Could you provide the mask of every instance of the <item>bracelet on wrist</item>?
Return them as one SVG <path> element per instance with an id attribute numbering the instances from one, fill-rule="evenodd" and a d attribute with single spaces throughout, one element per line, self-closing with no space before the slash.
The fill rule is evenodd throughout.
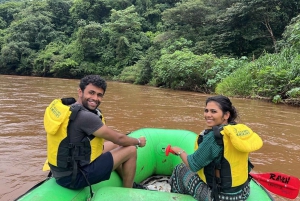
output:
<path id="1" fill-rule="evenodd" d="M 185 152 L 185 151 L 181 149 L 176 155 L 179 156 L 183 153 Z"/>

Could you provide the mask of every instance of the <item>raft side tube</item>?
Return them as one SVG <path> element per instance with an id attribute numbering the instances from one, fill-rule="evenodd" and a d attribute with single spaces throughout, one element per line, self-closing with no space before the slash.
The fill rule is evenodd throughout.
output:
<path id="1" fill-rule="evenodd" d="M 99 189 L 94 196 L 91 201 L 115 201 L 119 200 L 126 201 L 155 201 L 159 200 L 166 201 L 195 201 L 195 200 L 192 196 L 174 193 L 163 192 L 146 190 L 136 189 L 132 189 L 128 190 L 128 188 L 114 187 L 105 187 L 100 189 Z"/>

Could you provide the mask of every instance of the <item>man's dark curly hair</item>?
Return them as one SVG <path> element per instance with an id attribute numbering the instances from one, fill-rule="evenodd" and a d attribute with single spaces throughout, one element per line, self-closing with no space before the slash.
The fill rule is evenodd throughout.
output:
<path id="1" fill-rule="evenodd" d="M 84 91 L 84 89 L 85 89 L 87 85 L 92 84 L 95 86 L 96 86 L 103 89 L 105 94 L 105 92 L 107 87 L 107 84 L 105 80 L 98 75 L 88 75 L 84 77 L 80 80 L 79 86 L 82 91 Z"/>

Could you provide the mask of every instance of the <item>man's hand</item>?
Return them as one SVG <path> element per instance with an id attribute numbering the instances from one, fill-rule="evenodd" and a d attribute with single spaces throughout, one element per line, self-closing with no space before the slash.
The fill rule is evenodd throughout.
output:
<path id="1" fill-rule="evenodd" d="M 144 147 L 146 144 L 146 138 L 143 136 L 139 137 L 141 138 L 137 138 L 139 142 L 138 146 L 140 147 Z"/>

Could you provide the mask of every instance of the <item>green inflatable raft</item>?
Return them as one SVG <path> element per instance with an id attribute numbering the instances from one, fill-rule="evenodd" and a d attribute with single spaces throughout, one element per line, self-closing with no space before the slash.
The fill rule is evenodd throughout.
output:
<path id="1" fill-rule="evenodd" d="M 94 195 L 91 199 L 89 187 L 79 190 L 72 190 L 61 187 L 56 183 L 54 178 L 50 178 L 40 183 L 21 196 L 16 200 L 21 201 L 88 201 L 114 201 L 118 200 L 127 201 L 153 201 L 162 200 L 167 201 L 171 200 L 182 201 L 195 201 L 192 196 L 167 192 L 136 189 L 122 188 L 122 181 L 116 172 L 113 172 L 109 180 L 92 185 Z M 197 135 L 193 132 L 186 130 L 169 129 L 149 128 L 143 128 L 130 133 L 129 135 L 136 138 L 144 135 L 147 139 L 147 145 L 143 148 L 138 148 L 137 168 L 136 171 L 135 182 L 139 183 L 154 175 L 163 175 L 170 176 L 175 166 L 181 162 L 181 158 L 174 155 L 165 156 L 165 149 L 169 143 L 173 146 L 180 146 L 188 153 L 193 153 L 194 149 L 194 142 Z M 255 201 L 259 200 L 268 201 L 272 201 L 273 199 L 268 192 L 260 185 L 256 182 L 252 180 L 250 184 L 251 186 L 251 194 L 247 201 Z"/>

